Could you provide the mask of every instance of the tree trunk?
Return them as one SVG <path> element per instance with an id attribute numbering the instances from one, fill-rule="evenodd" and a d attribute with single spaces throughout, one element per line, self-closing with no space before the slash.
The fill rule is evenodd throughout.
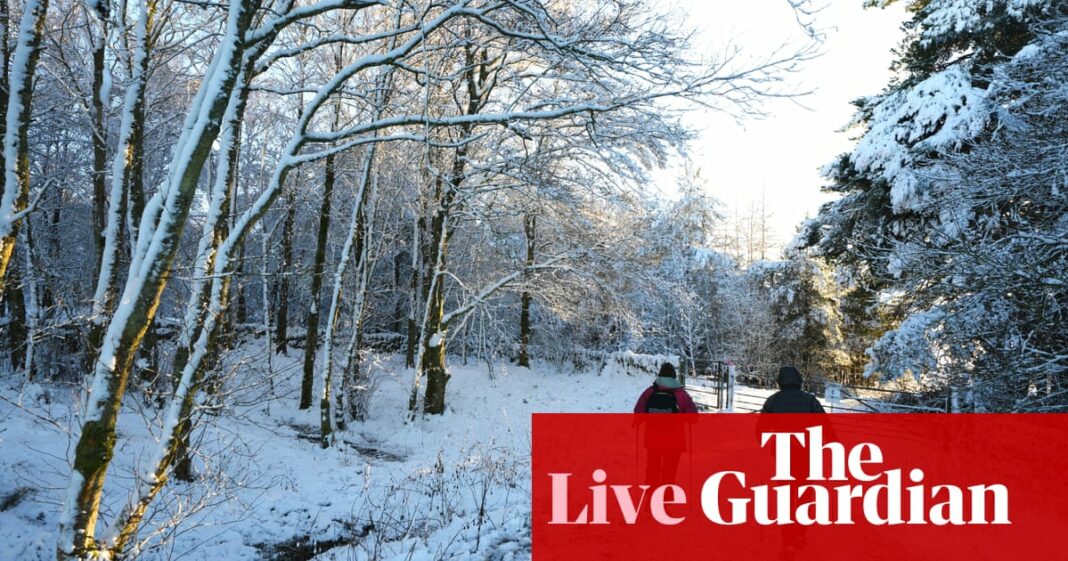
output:
<path id="1" fill-rule="evenodd" d="M 168 406 L 167 418 L 176 424 L 164 427 L 162 440 L 158 445 L 157 456 L 151 469 L 151 476 L 139 481 L 139 488 L 108 530 L 111 553 L 120 558 L 129 542 L 136 533 L 148 506 L 167 481 L 169 467 L 174 466 L 173 475 L 178 478 L 180 473 L 192 479 L 191 461 L 188 453 L 193 410 L 204 372 L 210 370 L 218 356 L 209 356 L 208 350 L 214 348 L 227 306 L 226 295 L 230 290 L 231 276 L 213 283 L 213 293 L 208 302 L 215 305 L 195 344 L 196 351 L 182 368 L 177 386 Z"/>
<path id="2" fill-rule="evenodd" d="M 377 178 L 372 179 L 370 166 L 364 176 L 364 185 L 371 184 L 362 193 L 364 202 L 359 215 L 355 216 L 355 254 L 358 260 L 357 276 L 359 280 L 352 312 L 352 332 L 346 354 L 343 389 L 348 405 L 348 412 L 339 411 L 339 417 L 343 418 L 346 414 L 353 420 L 365 420 L 368 406 L 368 397 L 370 389 L 361 362 L 361 354 L 363 330 L 363 319 L 370 276 L 373 266 L 370 259 L 370 248 L 374 216 L 374 203 L 376 195 Z M 368 164 L 373 163 L 373 149 L 369 155 Z M 367 204 L 373 205 L 369 210 Z"/>
<path id="3" fill-rule="evenodd" d="M 89 343 L 85 352 L 87 369 L 92 370 L 92 362 L 101 345 L 107 321 L 114 309 L 120 269 L 119 264 L 125 238 L 131 243 L 136 243 L 136 229 L 128 213 L 139 218 L 144 210 L 143 173 L 143 140 L 145 101 L 149 63 L 149 35 L 154 15 L 155 3 L 148 3 L 146 12 L 139 16 L 136 26 L 134 52 L 130 70 L 132 78 L 124 94 L 123 111 L 120 120 L 118 144 L 112 162 L 112 175 L 106 215 L 102 233 L 103 242 L 96 266 L 97 272 L 89 330 Z"/>
<path id="4" fill-rule="evenodd" d="M 104 99 L 108 92 L 104 92 L 105 54 L 108 33 L 106 17 L 99 18 L 100 36 L 93 39 L 98 42 L 94 47 L 92 60 L 93 68 L 91 96 L 90 104 L 92 123 L 90 134 L 92 141 L 92 166 L 91 177 L 93 240 L 95 255 L 94 279 L 99 277 L 101 264 L 104 252 L 107 215 L 106 167 L 107 163 L 106 128 Z M 111 204 L 117 204 L 116 200 Z"/>
<path id="5" fill-rule="evenodd" d="M 524 367 L 529 367 L 529 356 L 528 351 L 531 335 L 531 327 L 530 310 L 532 298 L 530 293 L 524 290 L 521 295 L 521 307 L 519 335 L 519 350 L 517 364 Z M 527 268 L 533 267 L 535 262 L 536 234 L 536 215 L 530 214 L 525 217 L 524 228 L 526 239 L 526 264 Z"/>
<path id="6" fill-rule="evenodd" d="M 22 274 L 26 326 L 24 360 L 22 366 L 23 372 L 27 380 L 33 380 L 35 371 L 35 338 L 39 329 L 40 319 L 39 294 L 37 270 L 34 255 L 34 247 L 31 222 L 27 219 L 21 233 L 23 240 L 23 263 L 24 267 Z"/>
<path id="7" fill-rule="evenodd" d="M 422 258 L 424 251 L 420 234 L 425 226 L 425 218 L 419 217 L 413 221 L 411 253 L 411 275 L 409 288 L 410 292 L 407 321 L 407 330 L 405 363 L 407 368 L 414 368 L 419 340 L 419 325 L 417 321 L 417 316 L 420 305 L 424 300 L 422 296 L 424 283 L 422 265 Z"/>
<path id="8" fill-rule="evenodd" d="M 240 280 L 244 278 L 245 244 L 240 245 L 234 277 L 239 282 L 231 284 L 230 289 L 233 293 L 226 296 L 233 300 L 232 311 L 223 329 L 225 333 L 223 344 L 226 349 L 234 348 L 237 343 L 238 329 L 248 321 L 244 283 Z M 243 93 L 242 106 L 240 110 L 240 115 L 233 124 L 235 128 L 234 139 L 230 152 L 226 182 L 228 193 L 227 209 L 229 216 L 225 218 L 228 226 L 218 238 L 220 243 L 234 226 L 237 218 L 236 207 L 238 203 L 237 195 L 239 172 L 239 158 L 241 142 L 241 119 L 244 113 L 244 106 L 247 101 L 248 92 L 246 88 Z"/>
<path id="9" fill-rule="evenodd" d="M 259 225 L 261 234 L 260 279 L 260 293 L 262 309 L 262 319 L 266 352 L 267 375 L 269 383 L 269 394 L 266 412 L 270 416 L 270 403 L 276 398 L 274 383 L 273 356 L 273 343 L 274 339 L 271 309 L 272 305 L 268 280 L 268 262 L 269 238 L 265 224 L 262 220 Z"/>
<path id="10" fill-rule="evenodd" d="M 234 292 L 234 311 L 233 315 L 234 323 L 231 327 L 234 328 L 248 323 L 248 319 L 247 298 L 245 292 L 246 285 L 242 282 L 236 287 L 231 287 Z M 245 249 L 243 244 L 238 255 L 238 264 L 236 271 L 238 277 L 243 279 L 245 274 L 243 270 L 245 259 Z"/>
<path id="11" fill-rule="evenodd" d="M 372 173 L 375 150 L 373 143 L 366 151 L 363 158 L 359 189 L 353 210 L 347 235 L 334 275 L 323 350 L 323 394 L 321 402 L 321 428 L 322 446 L 330 446 L 332 439 L 331 417 L 340 429 L 345 426 L 345 414 L 344 401 L 348 398 L 352 406 L 349 383 L 349 373 L 354 365 L 358 372 L 358 348 L 360 344 L 360 321 L 363 311 L 364 294 L 366 290 L 367 252 L 364 233 L 366 212 L 365 205 L 371 196 Z M 353 330 L 347 350 L 345 367 L 342 371 L 343 379 L 342 388 L 336 396 L 337 409 L 331 414 L 330 394 L 333 384 L 333 340 L 341 305 L 342 282 L 355 246 L 360 282 L 353 309 Z M 355 352 L 357 356 L 354 364 L 352 357 Z"/>
<path id="12" fill-rule="evenodd" d="M 444 414 L 445 402 L 445 388 L 450 377 L 446 368 L 446 357 L 445 332 L 442 323 L 444 312 L 444 293 L 440 275 L 428 301 L 428 314 L 420 366 L 426 377 L 426 392 L 423 411 L 429 414 Z"/>
<path id="13" fill-rule="evenodd" d="M 349 346 L 346 353 L 346 370 L 343 374 L 345 382 L 343 386 L 349 408 L 347 414 L 354 420 L 365 420 L 368 406 L 367 397 L 370 389 L 361 362 L 361 353 L 366 295 L 372 266 L 369 252 L 371 225 L 366 212 L 362 212 L 358 218 L 356 248 L 359 282 L 352 315 L 352 332 Z"/>
<path id="14" fill-rule="evenodd" d="M 334 155 L 326 157 L 325 164 L 323 198 L 321 204 L 316 246 L 313 264 L 310 293 L 310 304 L 306 319 L 306 331 L 303 366 L 303 373 L 299 409 L 307 409 L 311 407 L 315 372 L 315 362 L 319 339 L 319 319 L 320 315 L 322 279 L 325 267 L 326 249 L 329 233 L 332 191 L 335 183 L 335 172 Z M 324 388 L 323 406 L 328 412 L 330 388 Z M 322 422 L 329 426 L 330 420 L 328 413 Z M 330 360 L 330 356 L 323 359 Z"/>
<path id="15" fill-rule="evenodd" d="M 11 95 L 9 81 L 10 46 L 9 42 L 10 32 L 10 8 L 8 0 L 0 0 L 0 114 L 6 117 Z M 0 302 L 12 292 L 5 289 L 4 270 L 0 268 Z M 0 122 L 0 142 L 6 141 L 6 127 L 7 121 L 4 117 Z M 6 172 L 6 162 L 5 152 L 0 145 L 0 173 Z M 13 246 L 9 248 L 4 241 L 0 238 L 0 260 L 5 259 L 4 251 L 13 251 Z M 6 195 L 6 174 L 5 179 L 0 182 L 0 194 Z M 0 216 L 7 210 L 0 207 Z M 6 259 L 10 260 L 10 255 Z"/>
<path id="16" fill-rule="evenodd" d="M 168 406 L 168 413 L 150 476 L 140 479 L 136 493 L 118 517 L 108 533 L 115 551 L 121 552 L 138 527 L 148 506 L 166 481 L 169 469 L 173 464 L 176 476 L 192 477 L 189 446 L 193 424 L 192 419 L 197 393 L 203 385 L 218 382 L 207 377 L 214 368 L 219 357 L 219 337 L 227 318 L 235 264 L 231 256 L 242 249 L 244 237 L 255 222 L 246 215 L 232 224 L 228 219 L 238 175 L 238 156 L 240 149 L 240 127 L 249 91 L 246 77 L 251 75 L 256 60 L 262 50 L 249 56 L 235 86 L 225 115 L 222 144 L 225 148 L 217 166 L 216 180 L 211 191 L 211 211 L 201 241 L 201 251 L 196 268 L 205 282 L 198 284 L 194 292 L 200 296 L 190 303 L 203 302 L 187 309 L 183 333 L 189 334 L 185 363 L 176 366 L 176 386 Z M 284 169 L 272 181 L 268 200 L 273 200 L 285 180 Z M 267 207 L 262 204 L 254 219 L 261 218 Z"/>
<path id="17" fill-rule="evenodd" d="M 22 218 L 19 214 L 29 205 L 30 173 L 28 142 L 29 127 L 31 123 L 33 79 L 40 51 L 40 43 L 44 28 L 49 0 L 27 0 L 24 7 L 12 60 L 14 64 L 8 71 L 9 94 L 6 98 L 6 123 L 16 125 L 15 130 L 5 126 L 3 139 L 4 165 L 3 191 L 0 200 L 0 295 L 2 291 L 6 271 L 10 263 L 17 240 L 17 229 Z M 10 155 L 15 155 L 15 161 L 10 161 Z"/>
<path id="18" fill-rule="evenodd" d="M 464 148 L 459 148 L 454 155 L 452 179 L 447 181 L 440 176 L 436 182 L 434 197 L 438 207 L 432 218 L 427 247 L 434 252 L 426 261 L 428 266 L 426 276 L 429 284 L 425 299 L 424 319 L 421 329 L 421 342 L 418 362 L 419 368 L 412 393 L 417 392 L 420 378 L 426 378 L 426 387 L 422 402 L 422 412 L 432 414 L 443 414 L 445 405 L 445 390 L 449 377 L 446 367 L 446 326 L 444 322 L 444 279 L 448 242 L 450 237 L 449 222 L 451 209 L 459 182 L 461 181 L 466 152 Z M 416 394 L 408 405 L 414 414 L 419 408 L 419 399 Z"/>
<path id="19" fill-rule="evenodd" d="M 426 391 L 423 403 L 423 413 L 443 414 L 445 407 L 445 388 L 450 377 L 446 368 L 446 338 L 448 325 L 444 317 L 444 280 L 448 242 L 451 236 L 449 225 L 450 216 L 460 186 L 464 179 L 469 144 L 463 144 L 455 150 L 451 169 L 447 178 L 439 175 L 436 182 L 434 200 L 437 204 L 432 223 L 430 248 L 436 252 L 436 258 L 430 263 L 430 289 L 428 293 L 423 326 L 419 366 L 413 391 L 418 388 L 420 376 L 426 375 Z M 477 53 L 469 43 L 464 46 L 466 69 L 464 74 L 467 93 L 466 115 L 472 116 L 480 113 L 493 89 L 486 52 Z M 473 130 L 473 125 L 465 124 L 459 127 L 460 139 L 467 139 Z"/>
<path id="20" fill-rule="evenodd" d="M 21 268 L 17 262 L 9 270 L 8 281 L 4 287 L 5 292 L 4 301 L 6 308 L 7 324 L 5 329 L 11 363 L 12 371 L 16 371 L 21 368 L 25 360 L 25 348 L 28 332 L 24 294 L 21 279 Z"/>
<path id="21" fill-rule="evenodd" d="M 74 464 L 57 540 L 57 560 L 87 558 L 103 547 L 95 541 L 95 531 L 104 483 L 116 440 L 115 426 L 135 354 L 156 313 L 184 228 L 204 164 L 218 135 L 221 121 L 241 66 L 244 44 L 241 34 L 233 33 L 223 37 L 215 52 L 211 72 L 202 82 L 175 149 L 167 184 L 147 206 L 143 222 L 152 230 L 139 232 L 136 252 L 131 262 L 130 278 L 104 336 L 99 359 L 95 363 L 93 390 L 87 401 L 81 432 L 75 448 Z M 252 11 L 245 1 L 236 1 L 230 5 L 227 28 L 242 30 L 247 28 Z"/>
<path id="22" fill-rule="evenodd" d="M 147 86 L 148 58 L 147 43 L 143 61 L 140 66 L 141 75 L 145 80 L 137 82 L 136 102 L 133 107 L 130 137 L 128 152 L 130 156 L 127 162 L 128 170 L 125 174 L 122 205 L 121 210 L 118 214 L 120 220 L 125 219 L 128 225 L 126 238 L 128 255 L 132 255 L 138 238 L 140 227 L 138 220 L 144 214 L 146 199 L 144 180 L 144 154 L 145 102 L 145 87 Z"/>
<path id="23" fill-rule="evenodd" d="M 369 200 L 374 202 L 377 180 L 372 178 L 376 149 L 376 145 L 372 143 L 365 150 L 362 161 L 359 189 L 349 223 L 349 229 L 335 270 L 323 351 L 323 378 L 324 396 L 321 405 L 321 429 L 323 446 L 329 446 L 332 439 L 330 420 L 332 416 L 340 430 L 346 425 L 346 414 L 350 414 L 351 418 L 362 420 L 365 402 L 359 393 L 361 387 L 359 383 L 360 363 L 359 350 L 362 343 L 362 319 L 370 267 L 369 260 L 370 226 L 373 222 L 373 217 L 366 207 Z M 336 397 L 336 409 L 331 416 L 329 394 L 333 383 L 333 340 L 341 305 L 342 286 L 350 257 L 356 254 L 359 285 L 354 300 L 352 330 L 342 374 L 341 388 Z M 388 72 L 378 78 L 378 92 L 375 99 L 378 110 L 375 118 L 381 117 L 391 83 L 392 72 Z M 338 123 L 341 107 L 337 104 L 334 115 L 334 128 Z M 335 63 L 341 68 L 341 54 L 339 50 Z M 346 400 L 350 408 L 347 412 L 345 405 Z"/>
<path id="24" fill-rule="evenodd" d="M 286 214 L 284 219 L 282 237 L 282 254 L 280 266 L 280 277 L 278 285 L 276 330 L 277 334 L 276 352 L 283 355 L 287 355 L 288 343 L 288 314 L 289 292 L 289 275 L 291 267 L 293 243 L 293 230 L 296 210 L 293 193 L 291 189 L 286 196 Z"/>
<path id="25" fill-rule="evenodd" d="M 231 212 L 237 187 L 241 138 L 241 124 L 249 95 L 248 76 L 253 70 L 252 64 L 248 62 L 237 81 L 221 127 L 220 144 L 224 149 L 217 163 L 215 177 L 210 193 L 209 211 L 198 246 L 193 283 L 175 355 L 173 378 L 176 390 L 186 364 L 211 309 L 210 279 L 217 273 L 215 260 L 220 247 L 231 231 Z M 188 449 L 192 419 L 185 417 L 180 420 L 175 457 L 175 478 L 184 481 L 193 481 L 194 475 Z M 218 333 L 228 333 L 226 316 L 218 318 L 218 325 L 208 339 L 213 350 L 220 338 Z M 209 360 L 198 367 L 193 379 L 200 380 L 214 367 L 213 361 Z M 222 297 L 223 301 L 228 301 L 232 277 L 228 277 Z M 219 352 L 208 352 L 209 359 L 218 358 Z"/>
<path id="26" fill-rule="evenodd" d="M 49 263 L 57 263 L 61 258 L 61 248 L 62 242 L 61 238 L 62 222 L 63 218 L 60 204 L 64 198 L 64 192 L 61 188 L 53 194 L 54 208 L 44 215 L 48 217 L 48 236 L 49 242 L 47 250 L 47 258 Z M 46 273 L 43 277 L 44 282 L 42 287 L 41 300 L 41 309 L 46 310 L 53 309 L 56 305 L 55 292 L 52 283 L 47 281 L 49 275 Z"/>

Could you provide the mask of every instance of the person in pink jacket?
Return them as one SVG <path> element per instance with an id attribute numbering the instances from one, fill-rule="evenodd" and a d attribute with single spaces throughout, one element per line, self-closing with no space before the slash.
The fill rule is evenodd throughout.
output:
<path id="1" fill-rule="evenodd" d="M 677 378 L 674 366 L 665 362 L 661 367 L 658 376 L 651 387 L 647 388 L 639 398 L 634 408 L 634 413 L 641 413 L 635 419 L 635 431 L 644 427 L 644 448 L 646 453 L 645 472 L 645 482 L 651 484 L 673 483 L 682 454 L 686 450 L 685 425 L 697 418 L 688 417 L 684 423 L 677 422 L 682 418 L 656 414 L 659 413 L 698 413 L 696 406 Z"/>
<path id="2" fill-rule="evenodd" d="M 687 413 L 699 413 L 691 397 L 677 378 L 676 371 L 672 363 L 663 363 L 660 368 L 659 373 L 653 384 L 642 393 L 634 408 L 634 413 L 666 413 L 670 412 Z"/>

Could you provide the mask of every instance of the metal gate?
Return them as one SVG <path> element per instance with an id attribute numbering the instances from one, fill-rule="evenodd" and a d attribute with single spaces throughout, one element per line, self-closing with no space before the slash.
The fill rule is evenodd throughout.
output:
<path id="1" fill-rule="evenodd" d="M 687 391 L 708 398 L 706 401 L 712 401 L 715 406 L 699 405 L 699 408 L 710 409 L 721 411 L 732 411 L 735 391 L 735 370 L 733 364 L 728 361 L 711 361 L 695 364 L 695 370 L 687 384 Z"/>

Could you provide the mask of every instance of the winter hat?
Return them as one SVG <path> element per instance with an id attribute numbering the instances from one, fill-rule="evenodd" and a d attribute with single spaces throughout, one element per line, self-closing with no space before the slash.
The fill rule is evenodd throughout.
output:
<path id="1" fill-rule="evenodd" d="M 786 365 L 781 367 L 778 373 L 778 383 L 781 389 L 800 389 L 802 384 L 802 378 L 800 372 L 793 366 Z"/>
<path id="2" fill-rule="evenodd" d="M 661 365 L 658 376 L 653 383 L 659 387 L 665 389 L 677 389 L 683 387 L 681 383 L 676 376 L 676 371 L 673 365 L 666 362 Z"/>

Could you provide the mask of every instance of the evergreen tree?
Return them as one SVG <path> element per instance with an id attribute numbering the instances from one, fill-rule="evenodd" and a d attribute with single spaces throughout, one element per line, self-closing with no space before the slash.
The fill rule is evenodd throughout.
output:
<path id="1" fill-rule="evenodd" d="M 765 296 L 774 325 L 771 340 L 775 364 L 794 364 L 808 374 L 831 379 L 839 379 L 850 364 L 849 356 L 844 350 L 838 288 L 830 270 L 818 261 L 796 254 L 786 260 L 775 262 L 759 262 L 750 267 L 749 276 Z"/>
<path id="2" fill-rule="evenodd" d="M 1065 297 L 1053 288 L 1064 282 L 1064 221 L 1064 196 L 1056 193 L 1064 175 L 1064 129 L 1054 117 L 1064 113 L 1064 31 L 1068 5 L 1050 0 L 1002 0 L 986 2 L 912 1 L 912 18 L 895 66 L 898 76 L 881 95 L 858 100 L 854 125 L 863 131 L 854 150 L 827 167 L 829 190 L 843 194 L 803 229 L 800 242 L 836 263 L 851 267 L 863 284 L 854 289 L 870 303 L 889 302 L 902 312 L 901 321 L 871 346 L 866 374 L 892 377 L 909 373 L 934 388 L 969 386 L 987 408 L 1012 409 L 1053 406 L 1065 373 L 1063 313 Z M 1039 239 L 1060 240 L 1037 248 Z"/>

